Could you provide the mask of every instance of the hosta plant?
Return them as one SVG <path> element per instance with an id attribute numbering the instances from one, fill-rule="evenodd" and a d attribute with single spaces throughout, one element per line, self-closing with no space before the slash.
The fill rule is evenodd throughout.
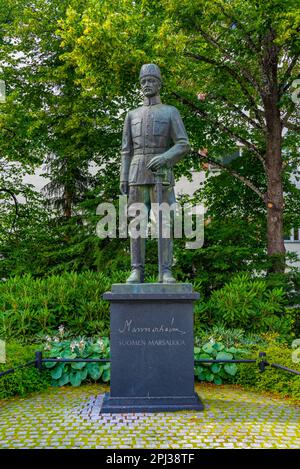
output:
<path id="1" fill-rule="evenodd" d="M 99 338 L 86 338 L 68 339 L 63 337 L 63 330 L 60 328 L 60 334 L 56 337 L 52 338 L 48 337 L 46 343 L 45 348 L 48 357 L 55 358 L 68 358 L 72 359 L 79 358 L 90 359 L 109 358 L 110 354 L 109 340 L 107 337 Z M 100 362 L 74 362 L 68 363 L 50 362 L 46 362 L 45 365 L 50 371 L 53 386 L 63 386 L 69 384 L 73 386 L 79 386 L 83 381 L 88 380 L 108 382 L 110 379 L 110 363 Z"/>
<path id="2" fill-rule="evenodd" d="M 239 366 L 235 363 L 215 363 L 211 364 L 207 363 L 195 364 L 195 376 L 201 381 L 212 382 L 219 385 L 227 381 L 231 381 L 231 378 L 236 375 Z M 194 347 L 194 356 L 195 360 L 207 359 L 222 360 L 228 360 L 239 359 L 245 351 L 233 346 L 229 347 L 225 347 L 225 345 L 220 342 L 216 342 L 212 340 L 203 345 L 202 347 Z"/>

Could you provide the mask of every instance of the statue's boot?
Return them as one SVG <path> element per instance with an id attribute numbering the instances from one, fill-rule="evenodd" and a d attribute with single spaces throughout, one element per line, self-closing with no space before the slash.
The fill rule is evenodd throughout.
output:
<path id="1" fill-rule="evenodd" d="M 127 278 L 126 283 L 143 283 L 143 269 L 137 268 L 133 268 L 129 277 Z"/>
<path id="2" fill-rule="evenodd" d="M 174 278 L 170 269 L 167 269 L 163 271 L 163 283 L 176 283 L 176 279 Z"/>
<path id="3" fill-rule="evenodd" d="M 130 275 L 126 281 L 126 283 L 144 283 L 144 276 L 145 254 L 145 238 L 140 238 L 134 239 L 130 238 L 131 263 L 132 270 Z"/>
<path id="4" fill-rule="evenodd" d="M 176 283 L 176 279 L 173 277 L 171 269 L 172 268 L 173 258 L 173 240 L 171 239 L 163 238 L 162 241 L 163 257 L 162 255 L 163 261 L 162 271 L 163 273 L 163 283 Z"/>

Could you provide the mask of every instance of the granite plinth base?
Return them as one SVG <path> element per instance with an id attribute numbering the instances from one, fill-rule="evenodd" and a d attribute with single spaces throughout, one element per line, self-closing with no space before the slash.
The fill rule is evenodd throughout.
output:
<path id="1" fill-rule="evenodd" d="M 127 412 L 151 412 L 181 410 L 203 410 L 203 406 L 194 390 L 194 349 L 193 326 L 193 302 L 199 298 L 199 294 L 192 291 L 192 284 L 114 284 L 111 292 L 104 293 L 103 298 L 110 301 L 110 323 L 111 381 L 110 394 L 105 397 L 101 412 L 112 412 L 116 413 Z"/>
<path id="2" fill-rule="evenodd" d="M 112 398 L 109 393 L 106 393 L 102 404 L 101 413 L 140 413 L 163 412 L 167 412 L 185 410 L 191 410 L 200 411 L 204 410 L 204 406 L 196 393 L 192 396 L 155 397 L 125 398 Z"/>

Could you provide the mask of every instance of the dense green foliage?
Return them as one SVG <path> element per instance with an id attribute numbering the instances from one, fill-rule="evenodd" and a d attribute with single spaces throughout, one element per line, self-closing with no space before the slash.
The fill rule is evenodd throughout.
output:
<path id="1" fill-rule="evenodd" d="M 43 390 L 50 386 L 51 378 L 47 371 L 41 373 L 41 372 L 34 368 L 34 366 L 24 368 L 20 369 L 13 373 L 0 377 L 0 399 L 10 398 L 16 395 L 24 396 L 29 393 Z M 41 349 L 41 347 L 36 345 L 22 345 L 16 342 L 8 342 L 6 345 L 6 356 L 7 360 L 5 364 L 0 364 L 0 372 L 13 368 L 16 366 L 21 365 L 34 359 L 34 352 Z"/>
<path id="2" fill-rule="evenodd" d="M 230 353 L 232 358 L 252 359 L 256 360 L 256 364 L 241 363 L 236 365 L 230 364 L 228 371 L 233 372 L 225 374 L 224 364 L 221 378 L 223 382 L 239 384 L 248 389 L 259 390 L 262 392 L 273 392 L 285 397 L 295 398 L 299 402 L 300 396 L 300 378 L 298 375 L 274 368 L 269 365 L 266 366 L 264 372 L 260 371 L 258 364 L 262 359 L 267 361 L 269 364 L 273 363 L 287 367 L 293 370 L 300 371 L 299 359 L 300 355 L 300 341 L 290 339 L 284 343 L 281 341 L 279 334 L 269 332 L 265 334 L 246 333 L 241 329 L 227 329 L 222 326 L 216 326 L 201 332 L 195 339 L 196 351 L 195 358 L 197 359 L 200 355 L 204 358 L 216 358 L 219 348 Z M 218 372 L 219 368 L 214 365 L 202 365 L 199 368 L 195 367 L 195 376 L 204 381 L 219 382 Z M 258 354 L 263 351 L 266 352 L 266 357 L 260 358 Z"/>
<path id="3" fill-rule="evenodd" d="M 39 0 L 32 2 L 26 0 L 8 1 L 0 0 L 0 53 L 5 65 L 0 72 L 6 86 L 6 102 L 0 104 L 0 196 L 1 210 L 0 249 L 1 255 L 0 278 L 27 273 L 38 276 L 75 270 L 79 271 L 89 268 L 96 270 L 107 244 L 96 237 L 95 228 L 97 222 L 96 207 L 103 200 L 112 200 L 118 190 L 115 175 L 117 170 L 122 120 L 117 100 L 107 96 L 108 84 L 102 87 L 102 92 L 92 96 L 85 94 L 78 83 L 74 66 L 66 64 L 62 59 L 69 47 L 63 45 L 62 36 L 58 33 L 59 23 L 73 6 L 84 9 L 84 2 L 53 0 L 46 2 Z M 29 184 L 21 180 L 26 172 L 33 173 L 42 163 L 48 182 L 43 191 L 43 197 L 38 197 Z M 24 196 L 16 215 L 13 197 Z M 112 251 L 118 252 L 117 243 L 112 243 Z M 114 81 L 107 75 L 111 86 Z"/>
<path id="4" fill-rule="evenodd" d="M 14 338 L 24 341 L 29 341 L 38 334 L 48 334 L 56 330 L 62 324 L 67 326 L 68 330 L 74 334 L 94 335 L 98 334 L 109 335 L 109 304 L 102 299 L 102 294 L 110 289 L 111 283 L 124 281 L 124 273 L 116 274 L 111 279 L 100 273 L 84 272 L 80 274 L 74 273 L 66 273 L 59 276 L 51 276 L 45 279 L 34 279 L 30 276 L 14 277 L 0 284 L 0 337 L 7 339 Z"/>
<path id="5" fill-rule="evenodd" d="M 288 302 L 292 301 L 282 287 L 270 287 L 265 279 L 253 278 L 246 274 L 239 274 L 233 278 L 220 289 L 213 291 L 206 301 L 204 299 L 199 301 L 195 308 L 195 329 L 196 335 L 201 334 L 201 330 L 206 329 L 216 324 L 223 325 L 226 329 L 235 328 L 239 328 L 243 330 L 247 333 L 259 334 L 269 332 L 278 333 L 283 341 L 289 340 L 291 337 L 295 337 L 299 332 L 299 307 L 292 308 L 286 307 Z"/>
<path id="6" fill-rule="evenodd" d="M 262 241 L 268 248 L 269 260 L 276 271 L 279 264 L 272 256 L 283 255 L 283 208 L 286 222 L 292 212 L 299 217 L 293 207 L 299 198 L 299 192 L 288 183 L 288 175 L 300 163 L 297 148 L 299 144 L 299 111 L 292 98 L 293 81 L 299 74 L 299 13 L 295 1 L 252 2 L 239 0 L 210 2 L 206 0 L 178 2 L 171 0 L 133 2 L 122 0 L 111 9 L 107 1 L 97 5 L 92 1 L 82 15 L 81 6 L 68 9 L 66 17 L 60 24 L 60 33 L 69 49 L 62 58 L 67 65 L 77 65 L 78 80 L 88 94 L 101 91 L 104 76 L 99 63 L 107 66 L 103 50 L 109 51 L 114 62 L 107 65 L 116 78 L 114 89 L 122 93 L 125 78 L 135 91 L 137 67 L 145 60 L 157 62 L 162 68 L 165 79 L 165 92 L 167 99 L 182 107 L 193 148 L 193 154 L 179 165 L 178 170 L 181 174 L 189 174 L 191 169 L 199 170 L 199 149 L 204 147 L 209 150 L 203 161 L 220 164 L 224 156 L 236 151 L 237 145 L 243 146 L 243 158 L 228 168 L 221 164 L 230 177 L 220 178 L 214 186 L 216 199 L 223 202 L 223 214 L 228 215 L 228 209 L 240 214 L 240 207 L 247 199 L 247 223 L 253 223 L 253 213 L 260 218 L 256 221 L 263 236 Z M 210 184 L 206 193 L 211 207 Z M 282 133 L 283 126 L 289 130 L 286 134 Z M 285 194 L 285 207 L 283 203 L 283 190 Z M 105 43 L 109 36 L 110 44 Z"/>
<path id="7" fill-rule="evenodd" d="M 97 204 L 102 201 L 114 201 L 118 192 L 118 180 L 121 128 L 125 111 L 138 104 L 137 78 L 140 66 L 146 61 L 154 61 L 160 65 L 164 77 L 163 100 L 180 108 L 194 151 L 175 168 L 176 178 L 201 169 L 198 148 L 208 148 L 208 158 L 222 163 L 224 156 L 236 151 L 237 143 L 243 146 L 243 156 L 231 162 L 219 176 L 209 178 L 194 199 L 205 201 L 211 222 L 207 227 L 205 247 L 192 253 L 182 253 L 183 275 L 196 265 L 197 272 L 211 289 L 222 287 L 226 273 L 247 270 L 253 272 L 266 268 L 266 208 L 261 196 L 265 194 L 267 183 L 263 160 L 266 148 L 264 93 L 263 84 L 267 82 L 262 65 L 270 24 L 275 32 L 274 48 L 278 46 L 278 109 L 288 131 L 283 137 L 282 176 L 285 196 L 284 221 L 286 230 L 299 221 L 299 194 L 288 178 L 299 162 L 298 109 L 291 98 L 299 68 L 296 58 L 299 51 L 299 14 L 295 0 L 247 3 L 239 0 L 213 2 L 185 0 L 180 5 L 174 0 L 105 1 L 57 0 L 0 0 L 0 50 L 2 61 L 1 77 L 6 83 L 6 103 L 0 103 L 0 192 L 1 208 L 0 253 L 4 258 L 0 263 L 0 278 L 29 273 L 36 277 L 65 271 L 102 270 L 107 258 L 111 261 L 128 253 L 128 243 L 97 239 L 95 233 Z M 42 164 L 46 165 L 46 174 L 49 181 L 41 199 L 21 177 L 25 172 L 32 172 Z M 13 195 L 26 198 L 16 218 Z M 180 252 L 182 247 L 178 241 L 177 248 Z M 234 176 L 239 173 L 245 180 Z"/>
<path id="8" fill-rule="evenodd" d="M 13 277 L 0 284 L 0 337 L 7 339 L 13 338 L 27 342 L 37 337 L 55 332 L 60 325 L 64 325 L 73 335 L 93 336 L 99 334 L 109 336 L 109 303 L 102 299 L 103 292 L 110 290 L 111 284 L 123 282 L 128 274 L 126 270 L 118 272 L 117 268 L 112 276 L 103 273 L 87 271 L 81 273 L 69 272 L 40 279 L 27 275 L 20 277 Z M 283 341 L 298 335 L 300 327 L 299 320 L 299 308 L 291 305 L 299 299 L 290 297 L 277 284 L 269 286 L 265 279 L 252 278 L 245 274 L 241 274 L 234 277 L 220 289 L 216 289 L 208 297 L 204 294 L 195 306 L 195 332 L 197 336 L 215 324 L 224 325 L 226 329 L 240 328 L 247 332 L 259 334 L 269 331 L 279 333 Z M 195 278 L 193 287 L 202 294 L 205 290 L 203 283 Z M 150 270 L 148 280 L 156 282 L 156 274 Z M 190 279 L 185 276 L 185 281 Z"/>
<path id="9" fill-rule="evenodd" d="M 203 363 L 195 365 L 195 376 L 201 381 L 213 382 L 215 384 L 219 385 L 226 382 L 236 375 L 238 368 L 237 364 L 233 363 L 217 363 L 211 364 Z M 242 349 L 239 349 L 233 346 L 227 347 L 220 342 L 215 342 L 213 339 L 200 347 L 194 347 L 194 352 L 195 360 L 205 359 L 224 360 L 230 360 L 242 358 L 246 351 Z"/>
<path id="10" fill-rule="evenodd" d="M 284 292 L 281 288 L 268 289 L 265 281 L 257 279 L 252 279 L 248 276 L 243 274 L 236 277 L 219 290 L 213 291 L 209 300 L 206 305 L 205 311 L 211 318 L 210 322 L 214 321 L 218 323 L 224 322 L 227 327 L 241 327 L 254 332 L 268 330 L 277 313 L 282 313 L 285 296 Z"/>
<path id="11" fill-rule="evenodd" d="M 110 350 L 108 338 L 88 339 L 83 338 L 71 339 L 64 338 L 64 330 L 60 327 L 60 336 L 53 339 L 49 337 L 45 348 L 48 352 L 48 357 L 71 359 L 79 358 L 88 359 L 99 359 L 110 358 Z M 73 386 L 80 386 L 81 383 L 87 380 L 99 381 L 100 379 L 104 382 L 110 381 L 110 363 L 88 363 L 82 362 L 64 363 L 46 362 L 45 367 L 50 370 L 53 386 L 63 386 L 69 384 Z"/>
<path id="12" fill-rule="evenodd" d="M 235 378 L 235 382 L 253 390 L 258 390 L 263 392 L 268 391 L 277 393 L 283 397 L 293 397 L 299 401 L 300 397 L 300 376 L 267 366 L 265 371 L 262 374 L 256 366 L 246 366 L 248 365 L 238 367 L 238 372 Z M 266 359 L 269 363 L 273 363 L 281 365 L 300 372 L 300 364 L 292 360 L 293 348 L 280 344 L 273 343 L 264 349 L 267 354 Z M 247 357 L 257 358 L 258 348 Z"/>
<path id="13" fill-rule="evenodd" d="M 128 240 L 99 239 L 95 232 L 97 222 L 96 207 L 103 201 L 117 203 L 121 129 L 125 112 L 141 102 L 136 81 L 141 64 L 152 61 L 160 65 L 164 79 L 161 99 L 180 108 L 189 136 L 193 151 L 175 167 L 176 179 L 215 164 L 222 171 L 218 174 L 207 171 L 207 178 L 192 197 L 181 196 L 181 201 L 206 204 L 205 239 L 203 249 L 185 250 L 183 240 L 176 240 L 174 271 L 178 280 L 192 282 L 202 296 L 196 307 L 196 355 L 204 353 L 214 357 L 219 353 L 235 354 L 254 345 L 269 346 L 262 336 L 267 332 L 276 333 L 276 343 L 288 344 L 300 334 L 300 274 L 292 271 L 284 274 L 270 274 L 273 264 L 269 249 L 276 234 L 266 228 L 278 216 L 277 242 L 282 232 L 281 221 L 287 233 L 292 226 L 300 226 L 300 195 L 290 178 L 299 165 L 299 108 L 291 97 L 299 74 L 299 37 L 300 17 L 297 1 L 191 0 L 120 0 L 116 2 L 87 0 L 0 0 L 0 33 L 1 77 L 6 83 L 6 103 L 0 102 L 0 337 L 25 342 L 37 341 L 46 334 L 53 334 L 62 323 L 73 336 L 109 336 L 109 309 L 102 296 L 112 283 L 125 281 L 130 264 Z M 244 384 L 277 390 L 282 385 L 286 392 L 296 396 L 297 379 L 270 369 L 260 376 L 251 365 L 239 367 L 220 365 L 197 367 L 199 379 L 217 382 L 235 379 Z M 51 370 L 53 380 L 59 384 L 78 384 L 86 378 L 108 380 L 108 367 L 72 365 L 55 365 Z M 0 379 L 0 398 L 41 388 L 46 384 L 33 368 Z M 146 279 L 154 282 L 157 272 L 157 246 L 150 240 L 147 247 Z M 41 167 L 49 182 L 39 195 L 23 177 Z M 30 348 L 12 344 L 9 350 L 9 363 L 19 363 L 32 356 Z M 290 364 L 287 347 L 274 345 L 269 352 L 283 364 Z M 274 117 L 287 132 L 274 144 Z M 69 353 L 70 342 L 52 349 L 59 355 Z M 93 341 L 83 353 L 102 355 Z M 237 146 L 243 150 L 240 156 L 226 163 L 226 156 L 236 153 Z M 276 57 L 273 76 L 269 68 L 274 50 Z M 280 188 L 272 193 L 271 175 Z M 276 168 L 272 167 L 276 151 L 278 160 Z"/>

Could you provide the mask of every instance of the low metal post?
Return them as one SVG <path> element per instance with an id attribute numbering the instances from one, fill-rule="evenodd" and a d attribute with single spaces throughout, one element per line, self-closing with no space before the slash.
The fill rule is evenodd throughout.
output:
<path id="1" fill-rule="evenodd" d="M 35 354 L 35 367 L 40 371 L 42 371 L 42 365 L 43 361 L 42 356 L 42 352 L 40 351 L 36 351 Z"/>
<path id="2" fill-rule="evenodd" d="M 260 372 L 264 372 L 265 371 L 265 367 L 269 365 L 269 364 L 264 358 L 266 357 L 266 353 L 264 352 L 259 352 L 259 357 L 261 360 L 258 364 Z"/>

